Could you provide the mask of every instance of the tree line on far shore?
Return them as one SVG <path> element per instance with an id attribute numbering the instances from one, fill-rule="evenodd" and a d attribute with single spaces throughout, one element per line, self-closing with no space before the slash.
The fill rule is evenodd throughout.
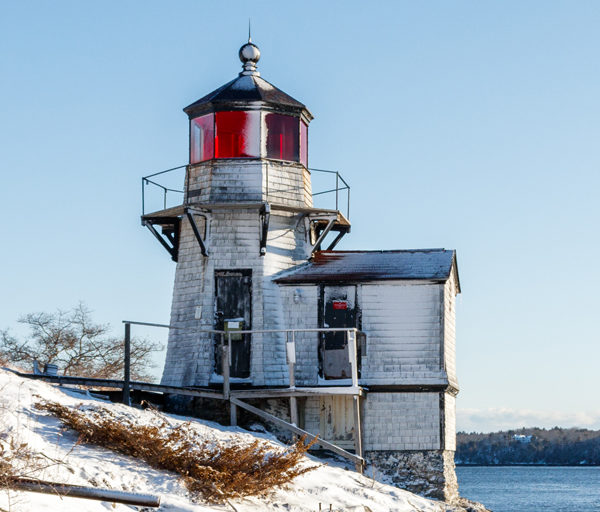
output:
<path id="1" fill-rule="evenodd" d="M 513 465 L 528 464 L 551 465 L 600 465 L 600 430 L 595 430 L 555 427 L 551 429 L 528 428 L 490 433 L 470 433 L 458 432 L 457 437 L 457 445 L 455 461 L 457 465 Z"/>

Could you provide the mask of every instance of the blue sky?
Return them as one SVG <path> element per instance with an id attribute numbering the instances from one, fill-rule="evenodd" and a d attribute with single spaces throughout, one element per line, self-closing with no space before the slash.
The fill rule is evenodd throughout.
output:
<path id="1" fill-rule="evenodd" d="M 310 128 L 310 166 L 340 171 L 352 187 L 352 232 L 340 248 L 381 249 L 445 247 L 457 249 L 462 289 L 458 307 L 459 429 L 484 430 L 523 425 L 600 427 L 598 305 L 600 208 L 596 196 L 600 186 L 600 59 L 600 5 L 596 2 L 271 2 L 129 1 L 119 2 L 0 2 L 0 115 L 3 239 L 0 254 L 0 325 L 20 333 L 16 318 L 27 312 L 71 307 L 81 300 L 94 310 L 95 318 L 120 330 L 122 318 L 168 322 L 174 267 L 166 253 L 140 224 L 140 176 L 187 162 L 187 124 L 182 108 L 238 74 L 237 50 L 246 37 L 248 16 L 252 16 L 253 38 L 263 52 L 259 66 L 262 76 L 306 104 L 316 117 Z"/>

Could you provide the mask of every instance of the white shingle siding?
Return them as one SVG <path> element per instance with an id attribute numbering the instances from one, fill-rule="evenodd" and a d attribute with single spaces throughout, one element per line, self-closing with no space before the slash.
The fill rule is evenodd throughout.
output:
<path id="1" fill-rule="evenodd" d="M 441 315 L 447 299 L 444 284 L 415 282 L 406 283 L 394 281 L 358 285 L 358 302 L 362 317 L 362 330 L 367 333 L 367 355 L 362 357 L 361 384 L 366 385 L 430 384 L 447 384 L 447 379 L 441 354 L 443 330 L 452 325 L 453 313 Z M 318 300 L 318 285 L 290 285 L 281 287 L 286 328 L 317 328 Z M 301 338 L 304 349 L 303 357 L 297 357 L 297 376 L 299 385 L 315 385 L 316 369 L 318 338 L 317 334 L 306 334 Z M 454 335 L 445 333 L 446 348 L 445 364 L 454 370 Z M 301 303 L 294 303 L 293 297 L 296 290 L 300 291 Z"/>
<path id="2" fill-rule="evenodd" d="M 362 419 L 363 447 L 364 451 L 425 450 L 454 449 L 441 446 L 440 430 L 441 426 L 440 405 L 440 393 L 433 392 L 409 393 L 391 393 L 369 392 L 362 401 Z M 304 427 L 307 431 L 324 437 L 324 433 L 320 431 L 321 425 L 321 400 L 317 397 L 311 397 L 306 399 L 304 407 Z M 450 434 L 450 427 L 445 432 Z"/>
<path id="3" fill-rule="evenodd" d="M 189 199 L 190 203 L 223 202 L 231 201 L 244 202 L 255 202 L 266 201 L 286 205 L 305 206 L 312 207 L 312 194 L 310 182 L 310 172 L 301 165 L 296 163 L 249 160 L 240 159 L 238 163 L 228 160 L 207 162 L 191 166 L 188 180 L 189 192 Z"/>
<path id="4" fill-rule="evenodd" d="M 295 287 L 281 287 L 282 306 L 284 313 L 285 329 L 307 329 L 318 328 L 318 288 L 314 286 L 299 286 Z M 295 374 L 297 386 L 315 386 L 318 382 L 318 333 L 295 333 L 296 357 Z"/>
<path id="5" fill-rule="evenodd" d="M 362 372 L 361 381 L 366 384 L 445 383 L 445 377 L 440 358 L 442 329 L 440 291 L 444 285 L 434 284 L 405 284 L 401 282 L 388 283 L 381 282 L 361 285 L 360 301 L 359 306 L 362 311 L 362 330 L 368 334 L 367 355 L 362 360 Z"/>
<path id="6" fill-rule="evenodd" d="M 217 162 L 213 161 L 190 167 L 188 182 L 189 190 L 189 202 L 195 202 L 262 201 L 262 181 L 264 165 L 260 162 L 241 162 L 237 164 L 230 162 Z"/>
<path id="7" fill-rule="evenodd" d="M 375 450 L 435 450 L 440 449 L 440 420 L 439 393 L 369 393 L 364 401 L 363 412 L 363 447 L 366 451 Z"/>
<path id="8" fill-rule="evenodd" d="M 316 434 L 320 434 L 320 397 L 307 397 L 304 402 L 304 430 L 311 433 Z"/>
<path id="9" fill-rule="evenodd" d="M 287 205 L 298 204 L 302 204 L 305 206 L 312 207 L 312 192 L 310 182 L 310 173 L 301 164 L 287 163 L 278 163 L 266 162 L 263 174 L 263 186 L 264 188 L 263 199 L 275 203 Z"/>
<path id="10" fill-rule="evenodd" d="M 457 285 L 454 272 L 451 272 L 450 277 L 444 286 L 444 362 L 449 382 L 453 386 L 458 389 L 458 382 L 456 374 L 456 334 L 455 317 Z"/>
<path id="11" fill-rule="evenodd" d="M 456 451 L 456 398 L 446 392 L 444 399 L 445 406 L 444 409 L 444 418 L 445 428 L 444 439 L 445 445 L 442 449 Z"/>

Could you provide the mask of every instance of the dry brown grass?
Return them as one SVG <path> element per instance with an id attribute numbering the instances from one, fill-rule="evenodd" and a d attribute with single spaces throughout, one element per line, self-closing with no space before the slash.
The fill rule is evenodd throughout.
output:
<path id="1" fill-rule="evenodd" d="M 25 478 L 30 479 L 39 472 L 56 465 L 63 464 L 63 461 L 53 459 L 45 455 L 34 452 L 27 444 L 19 442 L 13 437 L 3 432 L 0 435 L 0 491 L 7 493 L 8 511 L 13 510 L 19 503 L 18 493 L 12 490 L 18 481 Z M 0 512 L 6 512 L 5 509 L 0 508 Z"/>
<path id="2" fill-rule="evenodd" d="M 14 437 L 3 435 L 0 441 L 0 488 L 5 489 L 10 488 L 10 484 L 19 478 L 31 476 L 35 472 L 60 463 L 61 462 L 41 455 L 32 451 L 27 444 L 16 441 Z"/>
<path id="3" fill-rule="evenodd" d="M 142 424 L 123 416 L 118 416 L 105 408 L 69 408 L 58 403 L 45 401 L 35 404 L 37 408 L 48 412 L 60 419 L 63 424 L 79 433 L 80 441 L 105 447 L 117 452 L 143 460 L 154 468 L 176 472 L 181 475 L 186 486 L 194 498 L 200 497 L 210 502 L 224 502 L 231 498 L 267 495 L 278 487 L 284 486 L 296 477 L 316 468 L 299 465 L 300 461 L 312 444 L 305 445 L 305 440 L 301 439 L 289 448 L 278 450 L 271 444 L 258 440 L 248 444 L 225 444 L 205 439 L 187 423 L 172 427 L 159 413 L 153 412 L 158 420 L 150 424 Z"/>
<path id="4" fill-rule="evenodd" d="M 14 480 L 17 474 L 13 461 L 16 457 L 13 453 L 8 452 L 8 450 L 4 446 L 0 444 L 0 489 L 7 489 Z"/>

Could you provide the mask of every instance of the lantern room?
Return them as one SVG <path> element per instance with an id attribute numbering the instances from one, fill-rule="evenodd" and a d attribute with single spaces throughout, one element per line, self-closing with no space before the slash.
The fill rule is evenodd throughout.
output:
<path id="1" fill-rule="evenodd" d="M 256 67 L 260 54 L 259 48 L 249 41 L 239 49 L 239 56 L 244 68 L 237 78 L 193 103 L 184 109 L 190 120 L 190 165 L 216 159 L 269 159 L 301 163 L 304 167 L 308 167 L 308 125 L 313 117 L 304 105 L 263 79 Z"/>

